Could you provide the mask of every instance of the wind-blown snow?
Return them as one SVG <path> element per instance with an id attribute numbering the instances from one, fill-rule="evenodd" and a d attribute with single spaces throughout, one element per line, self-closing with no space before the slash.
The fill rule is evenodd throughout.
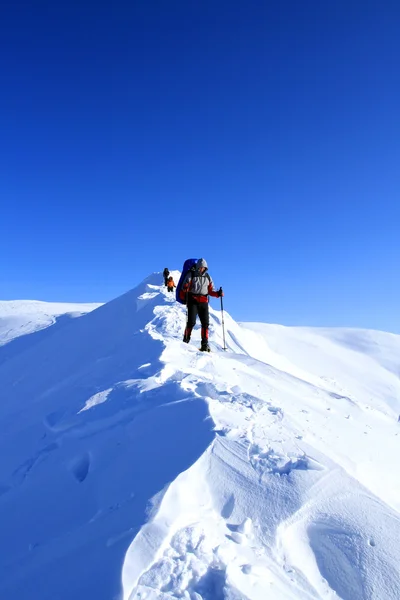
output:
<path id="1" fill-rule="evenodd" d="M 400 336 L 371 331 L 292 328 L 261 324 L 238 324 L 225 312 L 227 352 L 223 352 L 219 300 L 211 301 L 211 355 L 196 351 L 201 337 L 197 327 L 191 345 L 181 343 L 186 312 L 161 285 L 161 274 L 154 274 L 132 291 L 24 347 L 22 352 L 5 353 L 15 340 L 0 349 L 0 597 L 24 599 L 169 600 L 236 600 L 295 599 L 394 600 L 400 598 L 400 477 L 398 473 L 400 394 Z"/>

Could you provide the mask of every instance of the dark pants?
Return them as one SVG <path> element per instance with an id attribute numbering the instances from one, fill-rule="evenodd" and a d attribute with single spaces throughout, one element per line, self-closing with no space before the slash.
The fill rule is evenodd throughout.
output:
<path id="1" fill-rule="evenodd" d="M 174 288 L 172 287 L 168 287 L 168 292 L 173 292 L 174 290 Z"/>
<path id="2" fill-rule="evenodd" d="M 204 344 L 208 342 L 209 316 L 209 306 L 208 302 L 198 302 L 189 296 L 188 303 L 187 305 L 188 309 L 187 324 L 186 322 L 185 337 L 190 339 L 191 332 L 196 323 L 197 316 L 198 314 L 201 324 L 201 339 Z"/>

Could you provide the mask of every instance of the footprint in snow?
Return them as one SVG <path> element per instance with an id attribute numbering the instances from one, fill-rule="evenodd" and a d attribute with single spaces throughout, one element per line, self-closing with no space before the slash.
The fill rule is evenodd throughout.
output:
<path id="1" fill-rule="evenodd" d="M 58 411 L 54 411 L 48 414 L 44 419 L 44 425 L 51 430 L 61 421 L 64 416 L 65 412 L 66 411 L 60 410 Z"/>
<path id="2" fill-rule="evenodd" d="M 262 477 L 264 473 L 269 473 L 279 475 L 288 475 L 295 470 L 323 470 L 323 466 L 313 459 L 304 454 L 298 455 L 286 455 L 277 453 L 273 448 L 262 449 L 257 445 L 250 447 L 250 462 L 254 468 Z"/>
<path id="3" fill-rule="evenodd" d="M 221 512 L 221 516 L 226 519 L 230 518 L 233 512 L 235 505 L 235 499 L 234 494 L 231 494 L 230 496 L 225 503 L 223 507 Z"/>
<path id="4" fill-rule="evenodd" d="M 245 541 L 245 537 L 241 534 L 237 532 L 233 532 L 232 534 L 226 535 L 226 538 L 234 542 L 239 545 L 242 545 Z"/>
<path id="5" fill-rule="evenodd" d="M 283 411 L 280 407 L 272 406 L 268 406 L 268 411 L 274 415 L 275 415 L 281 420 L 282 420 L 284 415 Z"/>
<path id="6" fill-rule="evenodd" d="M 227 524 L 227 528 L 232 532 L 238 532 L 242 534 L 246 534 L 246 535 L 250 533 L 252 525 L 252 522 L 250 518 L 246 518 L 244 521 L 239 524 L 235 525 L 236 524 Z"/>
<path id="7" fill-rule="evenodd" d="M 70 466 L 71 471 L 76 480 L 81 483 L 86 479 L 89 473 L 90 465 L 90 457 L 88 453 L 86 453 L 78 457 L 73 460 Z"/>

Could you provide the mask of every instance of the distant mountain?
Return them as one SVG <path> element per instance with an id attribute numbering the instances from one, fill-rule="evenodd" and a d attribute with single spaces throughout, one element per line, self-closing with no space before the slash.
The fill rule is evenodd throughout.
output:
<path id="1" fill-rule="evenodd" d="M 72 317 L 80 316 L 90 312 L 102 304 L 54 303 L 29 300 L 16 300 L 14 301 L 0 301 L 0 346 L 19 336 L 30 334 L 54 324 L 61 317 L 65 315 Z"/>

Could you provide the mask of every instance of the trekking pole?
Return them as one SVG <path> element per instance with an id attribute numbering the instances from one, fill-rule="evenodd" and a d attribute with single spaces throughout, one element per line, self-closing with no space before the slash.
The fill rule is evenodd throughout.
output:
<path id="1" fill-rule="evenodd" d="M 186 319 L 185 328 L 184 337 L 185 335 L 186 329 L 187 327 L 189 314 L 188 309 L 188 291 L 186 291 Z"/>
<path id="2" fill-rule="evenodd" d="M 221 304 L 222 323 L 223 336 L 223 340 L 224 344 L 223 349 L 225 352 L 227 349 L 225 339 L 225 334 L 224 319 L 224 315 L 223 304 L 222 295 L 220 296 Z M 219 291 L 222 293 L 222 288 L 221 286 Z"/>

